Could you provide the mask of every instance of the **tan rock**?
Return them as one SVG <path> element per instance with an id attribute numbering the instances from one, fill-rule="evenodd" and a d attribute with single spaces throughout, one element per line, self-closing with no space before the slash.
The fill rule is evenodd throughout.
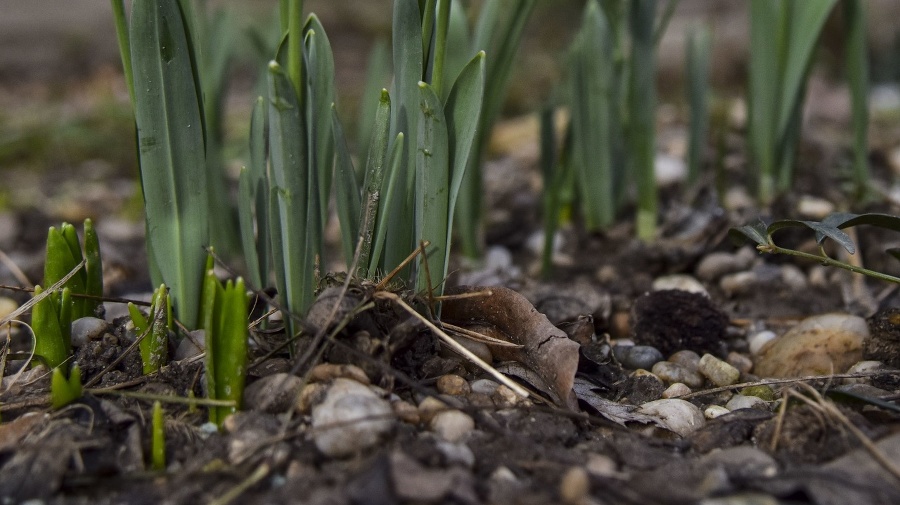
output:
<path id="1" fill-rule="evenodd" d="M 813 375 L 826 375 L 832 373 L 842 373 L 863 357 L 863 343 L 869 336 L 868 326 L 862 317 L 835 313 L 815 316 L 806 319 L 782 336 L 766 344 L 760 351 L 753 373 L 761 377 L 799 377 Z"/>

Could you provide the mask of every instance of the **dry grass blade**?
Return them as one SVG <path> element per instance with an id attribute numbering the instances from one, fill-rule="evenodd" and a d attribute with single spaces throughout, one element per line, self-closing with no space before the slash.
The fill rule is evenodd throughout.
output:
<path id="1" fill-rule="evenodd" d="M 424 248 L 431 244 L 426 240 L 421 243 L 419 248 L 418 248 L 411 253 L 396 267 L 381 280 L 376 286 L 376 290 L 383 290 L 391 280 L 417 256 L 421 253 Z"/>
<path id="2" fill-rule="evenodd" d="M 523 348 L 523 345 L 496 338 L 465 328 L 449 323 L 442 322 L 441 326 L 448 330 L 465 338 L 486 344 L 514 348 Z"/>
<path id="3" fill-rule="evenodd" d="M 36 304 L 51 294 L 64 286 L 68 280 L 72 278 L 80 269 L 84 267 L 86 260 L 82 260 L 67 274 L 58 281 L 47 288 L 39 295 L 32 298 L 15 310 L 0 320 L 0 327 L 5 325 L 30 309 Z"/>
<path id="4" fill-rule="evenodd" d="M 235 500 L 248 489 L 266 477 L 270 471 L 269 464 L 263 463 L 249 476 L 243 481 L 218 498 L 210 502 L 210 505 L 227 505 Z"/>
<path id="5" fill-rule="evenodd" d="M 803 383 L 813 381 L 829 381 L 834 379 L 857 378 L 866 378 L 884 375 L 899 375 L 900 371 L 894 370 L 876 370 L 874 371 L 814 376 L 809 376 L 794 378 L 783 378 L 767 379 L 751 382 L 739 383 L 730 385 L 707 389 L 673 397 L 677 399 L 685 399 L 754 386 Z"/>
<path id="6" fill-rule="evenodd" d="M 0 263 L 7 267 L 16 279 L 23 285 L 29 287 L 33 287 L 33 285 L 24 273 L 12 259 L 4 252 L 0 249 Z"/>
<path id="7" fill-rule="evenodd" d="M 524 398 L 530 397 L 528 391 L 523 388 L 475 355 L 411 307 L 397 295 L 393 293 L 382 291 L 374 293 L 373 297 L 389 300 L 395 303 L 411 315 L 419 320 L 435 333 L 440 339 L 454 350 L 474 363 L 494 377 L 502 384 L 512 389 L 515 393 Z"/>

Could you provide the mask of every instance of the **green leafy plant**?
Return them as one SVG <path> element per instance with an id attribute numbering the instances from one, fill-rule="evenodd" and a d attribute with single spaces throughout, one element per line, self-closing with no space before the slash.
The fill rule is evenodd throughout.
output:
<path id="1" fill-rule="evenodd" d="M 394 3 L 393 30 L 394 89 L 392 93 L 382 92 L 372 131 L 362 193 L 354 188 L 344 192 L 340 206 L 360 209 L 357 227 L 363 248 L 360 257 L 368 261 L 363 265 L 369 275 L 400 265 L 408 254 L 422 243 L 428 242 L 426 265 L 406 270 L 406 277 L 422 290 L 436 285 L 438 293 L 446 273 L 454 211 L 481 114 L 485 77 L 485 55 L 480 51 L 453 76 L 446 66 L 450 2 L 444 0 L 427 2 L 421 11 L 416 1 L 399 0 Z M 349 184 L 352 165 L 344 143 L 338 141 L 338 163 L 340 180 Z M 346 235 L 345 243 L 355 242 L 352 235 Z"/>
<path id="2" fill-rule="evenodd" d="M 657 190 L 654 176 L 656 95 L 655 91 L 656 47 L 676 3 L 670 1 L 661 19 L 657 22 L 657 2 L 653 0 L 638 0 L 625 3 L 590 0 L 586 5 L 580 28 L 570 50 L 570 107 L 571 153 L 567 158 L 573 172 L 585 225 L 590 230 L 604 229 L 612 223 L 621 204 L 629 176 L 636 182 L 638 200 L 637 233 L 641 239 L 650 240 L 655 236 L 657 215 Z"/>
<path id="3" fill-rule="evenodd" d="M 758 197 L 763 204 L 769 204 L 777 194 L 788 189 L 792 181 L 794 160 L 800 135 L 806 80 L 812 64 L 815 46 L 823 27 L 837 0 L 798 2 L 783 0 L 756 0 L 750 3 L 751 37 L 749 80 L 749 125 L 751 154 L 757 170 Z M 843 1 L 848 31 L 847 60 L 848 77 L 851 87 L 854 133 L 854 176 L 858 194 L 864 192 L 868 181 L 866 155 L 866 137 L 867 119 L 866 94 L 868 75 L 866 60 L 864 8 L 860 0 Z"/>
<path id="4" fill-rule="evenodd" d="M 152 408 L 151 434 L 151 467 L 155 470 L 163 470 L 166 468 L 164 412 L 160 401 L 155 401 Z"/>
<path id="5" fill-rule="evenodd" d="M 149 311 L 149 319 L 143 315 L 136 305 L 129 302 L 128 309 L 136 333 L 141 340 L 139 346 L 143 367 L 144 375 L 156 372 L 168 362 L 168 336 L 173 327 L 172 316 L 172 308 L 166 285 L 161 285 L 153 294 Z"/>
<path id="6" fill-rule="evenodd" d="M 81 372 L 79 367 L 75 364 L 69 373 L 69 377 L 67 379 L 64 371 L 60 367 L 54 368 L 51 378 L 51 404 L 53 409 L 59 409 L 81 398 L 82 394 Z"/>
<path id="7" fill-rule="evenodd" d="M 205 332 L 206 364 L 206 384 L 209 399 L 234 401 L 237 407 L 210 407 L 210 421 L 220 425 L 229 414 L 240 408 L 246 374 L 248 328 L 248 301 L 244 281 L 240 278 L 233 282 L 229 280 L 224 286 L 209 269 L 206 274 L 203 288 L 202 311 L 202 327 Z"/>
<path id="8" fill-rule="evenodd" d="M 71 324 L 75 319 L 94 315 L 99 305 L 103 293 L 102 262 L 99 247 L 99 240 L 90 219 L 84 221 L 84 236 L 83 245 L 79 240 L 73 225 L 64 222 L 60 228 L 51 227 L 48 232 L 44 273 L 44 286 L 60 285 L 61 290 L 45 294 L 40 285 L 35 287 L 34 297 L 38 299 L 32 311 L 32 327 L 35 337 L 35 354 L 41 357 L 49 367 L 56 368 L 66 361 L 71 352 Z"/>
<path id="9" fill-rule="evenodd" d="M 767 225 L 762 222 L 731 229 L 730 234 L 736 241 L 743 242 L 749 240 L 754 243 L 759 251 L 767 253 L 785 254 L 813 260 L 825 265 L 837 267 L 890 282 L 900 283 L 900 278 L 847 263 L 830 257 L 824 249 L 825 238 L 831 239 L 840 245 L 849 254 L 855 254 L 856 247 L 850 236 L 842 230 L 846 228 L 862 225 L 868 225 L 900 232 L 900 217 L 885 214 L 871 213 L 860 214 L 844 213 L 835 213 L 827 217 L 820 222 L 796 220 L 778 220 Z M 815 232 L 816 241 L 819 245 L 819 255 L 777 246 L 772 235 L 780 230 L 795 227 L 805 227 Z M 900 261 L 900 249 L 889 249 L 885 251 Z"/>

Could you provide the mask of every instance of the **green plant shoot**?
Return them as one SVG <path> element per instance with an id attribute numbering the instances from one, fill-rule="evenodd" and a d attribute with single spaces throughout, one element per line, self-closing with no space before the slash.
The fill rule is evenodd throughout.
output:
<path id="1" fill-rule="evenodd" d="M 63 370 L 58 367 L 53 369 L 51 380 L 51 404 L 53 409 L 57 410 L 81 398 L 82 394 L 81 372 L 79 367 L 75 364 L 72 368 L 67 379 Z"/>
<path id="2" fill-rule="evenodd" d="M 166 469 L 165 438 L 165 430 L 164 413 L 160 401 L 155 401 L 152 410 L 152 416 L 151 429 L 152 433 L 151 440 L 151 467 L 155 470 L 160 471 Z"/>
<path id="3" fill-rule="evenodd" d="M 149 319 L 143 315 L 133 303 L 128 304 L 129 313 L 138 336 L 145 334 L 139 345 L 143 366 L 144 375 L 156 372 L 168 362 L 168 335 L 172 327 L 171 304 L 166 285 L 161 285 L 153 294 L 149 311 Z"/>

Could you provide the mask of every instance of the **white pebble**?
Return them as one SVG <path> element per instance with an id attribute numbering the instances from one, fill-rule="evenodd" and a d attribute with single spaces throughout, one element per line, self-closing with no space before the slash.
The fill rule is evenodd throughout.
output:
<path id="1" fill-rule="evenodd" d="M 751 354 L 755 356 L 759 354 L 763 347 L 771 341 L 777 338 L 777 335 L 772 331 L 768 330 L 764 330 L 751 335 L 747 339 Z"/>
<path id="2" fill-rule="evenodd" d="M 316 447 L 324 454 L 331 457 L 344 457 L 352 455 L 378 444 L 382 437 L 393 428 L 395 421 L 392 408 L 388 402 L 378 396 L 366 386 L 349 379 L 337 378 L 330 387 L 323 402 L 313 409 L 312 422 Z"/>
<path id="3" fill-rule="evenodd" d="M 728 409 L 724 407 L 716 405 L 711 405 L 704 410 L 704 417 L 709 420 L 714 419 L 723 415 L 730 413 Z"/>
<path id="4" fill-rule="evenodd" d="M 489 379 L 480 379 L 474 381 L 470 384 L 472 393 L 478 393 L 488 395 L 488 396 L 493 395 L 496 390 L 500 384 L 496 382 Z"/>
<path id="5" fill-rule="evenodd" d="M 694 405 L 684 400 L 676 399 L 661 399 L 646 403 L 640 406 L 637 412 L 647 415 L 653 418 L 656 424 L 683 437 L 687 436 L 704 426 L 705 420 L 703 413 Z"/>
<path id="6" fill-rule="evenodd" d="M 748 408 L 752 408 L 764 410 L 769 410 L 768 403 L 764 400 L 756 396 L 747 396 L 739 394 L 736 394 L 726 403 L 725 408 L 731 411 Z"/>
<path id="7" fill-rule="evenodd" d="M 883 367 L 883 363 L 879 361 L 867 360 L 863 361 L 859 361 L 847 370 L 848 374 L 871 372 L 881 369 Z M 843 384 L 867 384 L 871 383 L 871 377 L 861 377 L 859 378 L 847 378 L 843 379 Z"/>
<path id="8" fill-rule="evenodd" d="M 692 392 L 691 388 L 686 385 L 682 383 L 678 382 L 670 385 L 662 394 L 662 398 L 672 398 L 682 396 L 688 394 Z"/>
<path id="9" fill-rule="evenodd" d="M 475 425 L 472 417 L 458 410 L 446 410 L 438 413 L 431 419 L 430 426 L 431 430 L 448 442 L 458 442 L 473 430 Z"/>
<path id="10" fill-rule="evenodd" d="M 652 284 L 652 290 L 656 291 L 676 289 L 689 292 L 701 294 L 708 297 L 709 295 L 705 287 L 696 279 L 690 275 L 682 274 L 672 274 L 656 278 Z"/>

